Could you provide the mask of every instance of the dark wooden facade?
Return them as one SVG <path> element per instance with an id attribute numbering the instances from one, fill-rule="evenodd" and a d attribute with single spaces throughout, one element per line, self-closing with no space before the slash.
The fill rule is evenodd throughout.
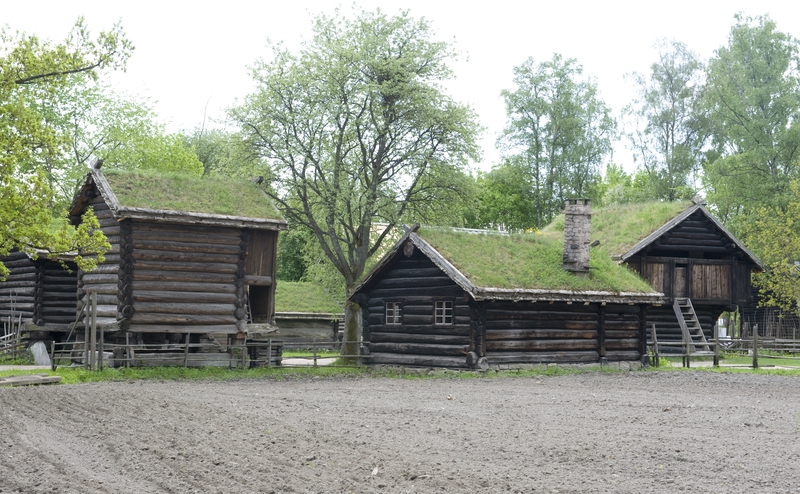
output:
<path id="1" fill-rule="evenodd" d="M 75 263 L 65 258 L 63 266 L 60 261 L 47 259 L 46 253 L 42 253 L 34 260 L 32 255 L 24 252 L 13 252 L 3 258 L 3 262 L 10 272 L 5 281 L 0 283 L 0 316 L 5 320 L 13 314 L 17 317 L 21 316 L 23 322 L 30 322 L 44 330 L 53 331 L 67 331 L 69 324 L 75 321 L 75 311 L 77 280 L 77 272 Z"/>
<path id="2" fill-rule="evenodd" d="M 680 326 L 672 307 L 675 298 L 690 298 L 707 338 L 712 338 L 714 325 L 722 312 L 735 310 L 737 306 L 748 305 L 751 301 L 751 273 L 763 271 L 762 263 L 708 212 L 701 201 L 696 201 L 693 205 L 657 230 L 620 257 L 622 261 L 641 276 L 657 291 L 665 294 L 665 304 L 655 308 L 649 313 L 650 323 L 655 323 L 659 339 L 665 341 L 680 341 L 682 337 Z"/>
<path id="3" fill-rule="evenodd" d="M 276 248 L 278 231 L 287 227 L 284 220 L 265 219 L 134 208 L 121 205 L 100 170 L 93 170 L 73 203 L 71 214 L 76 222 L 87 208 L 92 208 L 111 246 L 103 261 L 93 272 L 78 272 L 78 296 L 82 301 L 87 293 L 96 292 L 98 302 L 98 323 L 112 331 L 126 331 L 137 334 L 203 334 L 212 333 L 244 336 L 249 323 L 274 323 L 274 284 Z"/>
<path id="4" fill-rule="evenodd" d="M 552 363 L 592 363 L 607 361 L 641 361 L 645 355 L 647 308 L 661 300 L 657 293 L 622 296 L 605 292 L 575 293 L 541 290 L 483 290 L 472 285 L 469 280 L 415 233 L 409 232 L 377 266 L 358 288 L 352 298 L 362 307 L 362 334 L 367 364 L 463 368 L 474 367 L 481 358 L 487 365 L 502 365 Z M 399 320 L 386 311 L 390 307 L 402 311 Z M 452 308 L 451 319 L 442 318 L 447 307 Z"/>

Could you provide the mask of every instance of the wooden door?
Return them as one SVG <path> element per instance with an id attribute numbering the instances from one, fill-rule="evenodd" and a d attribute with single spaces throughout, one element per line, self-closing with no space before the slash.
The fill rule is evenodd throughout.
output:
<path id="1" fill-rule="evenodd" d="M 687 265 L 676 265 L 674 270 L 673 283 L 673 297 L 687 297 Z"/>

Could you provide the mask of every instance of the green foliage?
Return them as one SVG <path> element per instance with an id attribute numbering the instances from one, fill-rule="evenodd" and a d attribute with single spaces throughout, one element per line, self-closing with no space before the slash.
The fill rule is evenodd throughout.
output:
<path id="1" fill-rule="evenodd" d="M 279 236 L 277 248 L 277 261 L 276 278 L 283 281 L 298 282 L 304 277 L 307 270 L 308 260 L 306 256 L 307 244 L 315 241 L 310 232 L 301 228 L 290 228 L 287 232 L 282 232 Z"/>
<path id="2" fill-rule="evenodd" d="M 753 283 L 759 288 L 762 306 L 778 307 L 786 311 L 798 311 L 798 301 L 800 301 L 800 180 L 793 180 L 790 186 L 790 199 L 785 209 L 763 206 L 754 209 L 738 222 L 742 237 L 765 265 L 767 269 L 765 273 L 753 275 Z"/>
<path id="3" fill-rule="evenodd" d="M 487 228 L 492 227 L 502 227 L 510 231 L 519 231 L 537 227 L 535 203 L 531 195 L 534 186 L 530 183 L 527 167 L 516 159 L 509 159 L 504 164 L 493 167 L 490 173 L 479 175 L 478 180 L 479 189 L 474 224 L 468 226 Z"/>
<path id="4" fill-rule="evenodd" d="M 510 235 L 465 233 L 446 229 L 421 228 L 418 233 L 476 285 L 483 287 L 568 290 L 586 291 L 591 290 L 652 293 L 652 288 L 634 273 L 614 262 L 606 250 L 595 248 L 590 254 L 591 271 L 589 279 L 578 277 L 562 268 L 563 236 L 538 234 L 514 234 Z"/>
<path id="5" fill-rule="evenodd" d="M 610 110 L 599 97 L 596 83 L 590 78 L 582 78 L 583 67 L 574 59 L 566 59 L 555 53 L 551 61 L 537 63 L 531 58 L 513 69 L 515 89 L 502 91 L 508 117 L 508 123 L 498 143 L 514 164 L 527 172 L 526 182 L 530 188 L 526 196 L 534 206 L 533 226 L 541 227 L 549 223 L 568 197 L 588 197 L 594 199 L 594 188 L 599 179 L 599 168 L 611 151 L 611 143 L 616 133 L 616 121 L 612 118 Z"/>
<path id="6" fill-rule="evenodd" d="M 96 79 L 98 70 L 108 68 L 123 68 L 133 48 L 117 24 L 110 32 L 101 32 L 94 40 L 80 18 L 64 42 L 57 44 L 24 34 L 9 32 L 6 28 L 0 31 L 0 145 L 0 221 L 3 225 L 0 235 L 0 257 L 15 248 L 29 252 L 44 248 L 52 256 L 69 251 L 82 250 L 84 254 L 102 253 L 109 247 L 101 233 L 89 231 L 98 224 L 92 216 L 86 217 L 83 228 L 73 231 L 65 218 L 57 213 L 57 224 L 53 228 L 54 180 L 47 165 L 58 158 L 69 141 L 65 133 L 49 124 L 50 108 L 56 107 L 62 92 L 77 80 Z M 90 269 L 95 261 L 92 257 L 78 256 L 79 267 Z M 0 274 L 8 272 L 0 264 Z"/>
<path id="7" fill-rule="evenodd" d="M 797 156 L 800 151 L 800 59 L 798 55 L 798 41 L 790 35 L 778 31 L 775 22 L 767 16 L 747 17 L 736 15 L 736 23 L 731 29 L 727 46 L 720 47 L 709 63 L 704 101 L 712 126 L 716 159 L 705 167 L 705 184 L 709 200 L 715 204 L 719 215 L 725 220 L 735 218 L 737 214 L 762 206 L 783 208 L 789 199 L 789 182 L 798 176 Z"/>
<path id="8" fill-rule="evenodd" d="M 672 201 L 691 198 L 696 193 L 691 174 L 699 168 L 703 156 L 702 149 L 708 133 L 707 119 L 699 104 L 703 83 L 702 74 L 703 66 L 695 54 L 682 43 L 661 41 L 658 45 L 659 61 L 651 65 L 649 77 L 639 74 L 632 75 L 638 89 L 638 99 L 626 109 L 626 113 L 633 118 L 632 128 L 627 134 L 635 152 L 634 159 L 646 174 L 650 191 L 649 199 Z"/>
<path id="9" fill-rule="evenodd" d="M 343 307 L 340 301 L 335 300 L 330 293 L 322 286 L 316 283 L 308 282 L 299 282 L 279 281 L 276 285 L 276 303 L 275 308 L 276 312 L 309 312 L 339 314 L 343 311 Z"/>
<path id="10" fill-rule="evenodd" d="M 271 179 L 268 165 L 262 162 L 257 154 L 248 148 L 241 133 L 229 131 L 224 129 L 210 129 L 200 128 L 188 133 L 184 133 L 183 138 L 185 145 L 193 150 L 202 164 L 204 175 L 221 175 L 244 180 L 264 175 L 268 183 Z"/>
<path id="11" fill-rule="evenodd" d="M 336 270 L 350 289 L 393 228 L 407 217 L 424 214 L 433 202 L 447 198 L 458 185 L 452 179 L 465 169 L 469 158 L 477 158 L 476 135 L 479 129 L 473 111 L 444 94 L 441 82 L 453 76 L 447 64 L 455 55 L 446 42 L 434 41 L 432 27 L 423 19 L 415 19 L 404 13 L 391 17 L 380 12 L 357 11 L 355 18 L 345 18 L 338 9 L 332 18 L 319 14 L 313 21 L 314 36 L 295 54 L 277 44 L 270 60 L 257 62 L 253 71 L 258 90 L 229 114 L 239 125 L 249 151 L 270 166 L 277 183 L 274 190 L 267 190 L 292 224 L 305 227 L 313 233 L 322 255 Z M 372 236 L 374 221 L 388 224 L 377 236 Z"/>
<path id="12" fill-rule="evenodd" d="M 178 211 L 186 211 L 254 218 L 280 219 L 281 215 L 259 187 L 251 182 L 226 179 L 222 177 L 203 177 L 196 175 L 150 171 L 130 171 L 110 169 L 103 172 L 117 198 L 122 206 Z"/>
<path id="13" fill-rule="evenodd" d="M 202 164 L 193 150 L 185 145 L 183 137 L 178 134 L 165 134 L 161 127 L 156 126 L 148 132 L 136 135 L 129 135 L 127 140 L 116 147 L 99 153 L 104 160 L 106 168 L 116 168 L 130 170 L 152 171 L 166 173 L 178 173 L 190 175 L 201 176 L 204 169 Z"/>

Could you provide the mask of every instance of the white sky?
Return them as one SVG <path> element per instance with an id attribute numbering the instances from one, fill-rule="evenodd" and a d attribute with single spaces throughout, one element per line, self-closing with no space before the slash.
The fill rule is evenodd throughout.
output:
<path id="1" fill-rule="evenodd" d="M 485 157 L 478 167 L 487 170 L 500 159 L 494 144 L 506 121 L 500 90 L 511 87 L 512 68 L 531 56 L 538 61 L 550 59 L 554 51 L 576 59 L 584 66 L 584 73 L 596 77 L 601 96 L 617 114 L 633 98 L 633 86 L 622 76 L 633 71 L 646 73 L 657 55 L 652 45 L 660 38 L 673 38 L 683 42 L 705 59 L 726 42 L 736 11 L 756 15 L 768 13 L 781 30 L 800 37 L 800 2 L 761 0 L 643 2 L 639 1 L 495 1 L 475 3 L 428 0 L 383 1 L 361 0 L 358 5 L 369 11 L 377 7 L 390 14 L 407 8 L 413 16 L 431 20 L 439 39 L 454 41 L 456 48 L 469 57 L 453 66 L 457 79 L 447 84 L 451 96 L 474 106 L 486 131 L 481 142 Z M 253 1 L 227 0 L 223 2 L 46 0 L 30 1 L 0 0 L 0 21 L 11 28 L 57 41 L 63 39 L 77 18 L 83 15 L 93 33 L 108 28 L 119 19 L 136 48 L 126 73 L 111 76 L 116 88 L 157 100 L 156 110 L 172 131 L 200 126 L 207 106 L 208 118 L 224 118 L 224 109 L 254 89 L 247 69 L 258 57 L 267 56 L 266 39 L 281 40 L 290 48 L 310 37 L 310 14 L 332 11 L 337 3 L 314 0 Z M 616 146 L 614 161 L 632 170 L 632 158 L 622 143 Z M 342 3 L 345 12 L 351 12 L 350 3 Z"/>

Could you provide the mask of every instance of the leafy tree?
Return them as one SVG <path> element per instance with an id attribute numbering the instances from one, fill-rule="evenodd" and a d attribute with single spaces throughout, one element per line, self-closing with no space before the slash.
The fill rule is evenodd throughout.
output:
<path id="1" fill-rule="evenodd" d="M 479 189 L 476 212 L 476 227 L 497 227 L 509 230 L 524 230 L 540 226 L 536 220 L 535 202 L 531 196 L 532 185 L 529 180 L 528 170 L 522 160 L 512 158 L 500 165 L 496 166 L 488 173 L 479 175 L 478 179 Z"/>
<path id="2" fill-rule="evenodd" d="M 268 170 L 268 166 L 247 145 L 241 133 L 218 128 L 207 129 L 203 127 L 184 134 L 184 141 L 187 147 L 193 149 L 203 166 L 203 175 L 209 175 L 214 174 L 246 179 L 264 175 Z"/>
<path id="3" fill-rule="evenodd" d="M 109 246 L 101 232 L 91 230 L 99 225 L 91 214 L 84 218 L 82 228 L 72 230 L 63 215 L 54 222 L 52 213 L 53 189 L 49 186 L 46 170 L 39 168 L 25 168 L 31 163 L 41 163 L 63 151 L 68 139 L 55 128 L 47 124 L 47 115 L 41 111 L 46 102 L 70 84 L 71 78 L 81 75 L 95 80 L 98 70 L 122 68 L 133 50 L 118 24 L 110 32 L 101 32 L 94 40 L 80 18 L 64 42 L 57 45 L 34 36 L 0 30 L 0 146 L 0 220 L 4 226 L 0 231 L 0 255 L 5 255 L 14 248 L 29 251 L 39 248 L 49 249 L 53 253 L 82 249 L 87 253 L 103 253 Z M 78 265 L 84 269 L 92 269 L 95 259 L 78 257 Z M 0 265 L 0 275 L 8 271 Z"/>
<path id="4" fill-rule="evenodd" d="M 550 61 L 537 63 L 531 58 L 513 69 L 515 89 L 502 91 L 509 122 L 498 142 L 507 158 L 512 158 L 527 168 L 528 180 L 531 185 L 530 197 L 534 204 L 536 227 L 548 224 L 563 205 L 564 199 L 570 196 L 588 196 L 599 178 L 599 168 L 611 151 L 611 144 L 616 132 L 616 122 L 611 116 L 609 109 L 599 97 L 596 84 L 592 79 L 584 79 L 582 66 L 574 59 L 566 59 L 555 53 Z"/>
<path id="5" fill-rule="evenodd" d="M 277 184 L 264 190 L 279 204 L 288 220 L 311 230 L 322 252 L 341 275 L 348 295 L 364 272 L 369 258 L 377 253 L 386 238 L 405 218 L 426 212 L 427 202 L 453 187 L 448 179 L 467 166 L 469 158 L 477 158 L 475 114 L 470 108 L 451 99 L 444 92 L 440 83 L 453 75 L 447 64 L 455 55 L 446 43 L 433 40 L 433 30 L 427 21 L 410 17 L 407 12 L 390 17 L 380 12 L 359 11 L 354 19 L 347 19 L 338 11 L 331 17 L 320 15 L 313 20 L 313 36 L 296 54 L 276 45 L 271 60 L 256 63 L 253 73 L 258 88 L 240 107 L 232 109 L 230 116 L 241 125 L 243 135 L 251 150 L 268 163 Z M 348 342 L 343 351 L 348 354 L 357 351 L 356 304 L 347 304 L 345 312 Z"/>
<path id="6" fill-rule="evenodd" d="M 798 41 L 790 35 L 778 31 L 775 23 L 768 16 L 748 17 L 737 15 L 726 46 L 719 48 L 708 64 L 704 101 L 712 126 L 716 158 L 705 168 L 705 184 L 709 200 L 715 203 L 721 216 L 727 219 L 761 206 L 784 208 L 789 198 L 789 182 L 798 175 L 797 161 L 800 156 L 800 59 L 798 55 Z"/>
<path id="7" fill-rule="evenodd" d="M 707 137 L 707 120 L 699 105 L 703 84 L 703 66 L 697 56 L 682 43 L 662 41 L 658 44 L 659 61 L 651 65 L 649 77 L 635 72 L 632 76 L 638 88 L 638 99 L 626 109 L 626 113 L 634 119 L 633 128 L 627 134 L 635 152 L 634 157 L 637 163 L 649 176 L 653 194 L 651 198 L 672 201 L 676 199 L 692 197 L 696 191 L 691 177 L 693 172 L 699 168 L 703 156 L 702 149 Z"/>
<path id="8" fill-rule="evenodd" d="M 797 311 L 800 300 L 800 180 L 793 180 L 789 186 L 790 198 L 785 208 L 762 206 L 755 208 L 741 224 L 741 233 L 748 246 L 754 250 L 767 268 L 765 273 L 754 276 L 754 284 L 760 289 L 762 305 L 779 307 L 787 311 L 793 310 Z"/>

